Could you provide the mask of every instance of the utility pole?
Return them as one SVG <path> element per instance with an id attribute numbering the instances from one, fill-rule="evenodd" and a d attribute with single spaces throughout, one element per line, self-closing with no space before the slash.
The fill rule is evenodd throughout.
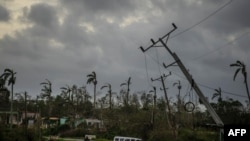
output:
<path id="1" fill-rule="evenodd" d="M 24 119 L 25 123 L 25 135 L 27 138 L 27 93 L 25 90 L 24 94 L 25 106 L 25 121 Z"/>
<path id="2" fill-rule="evenodd" d="M 171 63 L 170 65 L 177 63 L 177 64 L 185 76 L 186 78 L 192 86 L 196 92 L 200 99 L 203 103 L 212 117 L 215 122 L 216 122 L 217 126 L 222 127 L 224 126 L 224 124 L 220 118 L 214 110 L 203 94 L 202 92 L 192 77 L 189 73 L 186 68 L 183 64 L 179 57 L 173 52 L 170 50 L 166 44 L 169 38 L 171 33 L 177 29 L 176 25 L 174 23 L 172 24 L 174 28 L 168 33 L 159 39 L 160 40 L 155 41 L 152 39 L 151 38 L 152 45 L 145 49 L 142 47 L 139 48 L 143 51 L 141 52 L 145 52 L 149 49 L 153 47 L 163 47 L 168 51 L 170 55 L 174 58 L 175 62 Z M 157 43 L 161 43 L 161 45 L 156 46 Z M 166 40 L 165 42 L 162 40 Z"/>
<path id="3" fill-rule="evenodd" d="M 155 118 L 155 114 L 156 100 L 157 96 L 156 95 L 156 87 L 153 87 L 153 90 L 150 90 L 149 93 L 153 92 L 154 93 L 153 100 L 153 108 L 152 115 L 152 119 L 151 123 L 153 128 L 154 128 Z"/>
<path id="4" fill-rule="evenodd" d="M 164 94 L 166 101 L 167 105 L 168 113 L 167 112 L 168 118 L 167 117 L 169 125 L 170 128 L 174 128 L 175 129 L 174 125 L 175 126 L 173 117 L 172 116 L 170 105 L 167 93 L 166 88 L 164 81 L 167 77 L 171 75 L 171 72 L 167 75 L 164 74 L 162 75 L 158 78 L 155 79 L 151 78 L 152 83 L 154 81 L 161 81 L 164 93 Z M 174 135 L 175 137 L 175 130 L 173 130 Z"/>

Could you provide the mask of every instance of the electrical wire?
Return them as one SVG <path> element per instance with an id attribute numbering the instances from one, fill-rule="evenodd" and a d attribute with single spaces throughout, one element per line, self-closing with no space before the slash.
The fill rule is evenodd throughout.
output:
<path id="1" fill-rule="evenodd" d="M 158 66 L 158 70 L 161 77 L 162 73 L 160 67 L 161 66 L 159 61 L 159 57 L 158 50 L 156 47 L 156 52 L 157 60 L 158 64 L 157 62 Z"/>
<path id="2" fill-rule="evenodd" d="M 240 35 L 234 39 L 225 43 L 224 45 L 217 48 L 209 52 L 207 52 L 203 54 L 192 59 L 193 60 L 197 60 L 205 57 L 211 54 L 223 49 L 229 45 L 233 43 L 243 37 L 244 37 L 250 33 L 250 30 L 249 30 L 245 32 Z"/>
<path id="3" fill-rule="evenodd" d="M 221 91 L 222 93 L 235 96 L 242 97 L 246 98 L 248 96 L 245 96 L 238 94 L 225 91 Z M 205 88 L 213 90 L 215 90 L 215 88 L 210 87 L 200 83 L 198 85 Z"/>
<path id="4" fill-rule="evenodd" d="M 174 38 L 190 30 L 200 24 L 216 14 L 230 4 L 233 0 L 229 0 L 229 1 L 217 9 L 217 10 L 210 14 L 206 17 L 195 24 L 180 32 L 170 37 L 170 38 Z"/>
<path id="5" fill-rule="evenodd" d="M 148 71 L 147 63 L 147 59 L 145 53 L 144 54 L 144 58 L 145 66 L 146 70 L 147 80 L 149 86 L 152 86 L 152 84 L 150 83 Z"/>

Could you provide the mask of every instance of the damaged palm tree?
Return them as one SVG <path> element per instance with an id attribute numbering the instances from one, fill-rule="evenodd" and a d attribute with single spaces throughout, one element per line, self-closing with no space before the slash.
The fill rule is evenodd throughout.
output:
<path id="1" fill-rule="evenodd" d="M 125 105 L 128 106 L 129 102 L 129 94 L 131 81 L 131 77 L 129 77 L 127 81 L 127 82 L 121 84 L 120 86 L 127 86 L 127 91 L 126 96 Z"/>
<path id="2" fill-rule="evenodd" d="M 249 102 L 250 102 L 250 97 L 248 85 L 247 78 L 246 65 L 242 62 L 238 60 L 235 62 L 237 63 L 231 64 L 230 63 L 230 67 L 237 67 L 237 68 L 234 75 L 234 79 L 233 79 L 235 82 L 236 77 L 239 72 L 240 70 L 244 78 L 244 81 L 246 89 Z"/>

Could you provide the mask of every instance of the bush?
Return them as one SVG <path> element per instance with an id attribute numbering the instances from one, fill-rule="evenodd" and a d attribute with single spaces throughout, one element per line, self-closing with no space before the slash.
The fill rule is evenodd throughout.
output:
<path id="1" fill-rule="evenodd" d="M 27 131 L 27 137 L 25 134 L 25 129 L 22 127 L 17 127 L 13 128 L 10 130 L 9 128 L 5 128 L 1 127 L 0 132 L 1 137 L 0 138 L 1 141 L 14 141 L 18 140 L 19 141 L 27 141 L 31 140 L 34 141 L 38 140 L 38 137 L 34 130 L 31 130 L 33 129 Z"/>
<path id="2" fill-rule="evenodd" d="M 60 134 L 60 137 L 84 137 L 85 135 L 86 134 L 87 134 L 86 130 L 82 129 L 71 129 L 73 130 L 69 130 L 64 132 Z"/>
<path id="3" fill-rule="evenodd" d="M 198 131 L 194 130 L 194 131 L 190 129 L 183 129 L 179 131 L 179 134 L 177 140 L 180 141 L 216 141 L 220 138 L 219 137 L 218 133 L 209 131 L 197 130 Z"/>

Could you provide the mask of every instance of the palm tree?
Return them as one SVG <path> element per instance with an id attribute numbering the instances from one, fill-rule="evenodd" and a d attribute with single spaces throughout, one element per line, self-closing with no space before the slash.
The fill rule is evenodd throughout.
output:
<path id="1" fill-rule="evenodd" d="M 67 94 L 68 96 L 69 101 L 70 99 L 71 91 L 72 91 L 71 87 L 68 85 L 67 85 L 64 87 L 59 88 L 62 90 L 62 94 L 65 94 L 67 98 Z"/>
<path id="2" fill-rule="evenodd" d="M 94 87 L 94 110 L 96 107 L 96 87 L 97 83 L 96 74 L 94 70 L 92 73 L 87 75 L 88 78 L 87 83 L 88 84 L 89 84 L 93 83 Z"/>
<path id="3" fill-rule="evenodd" d="M 50 99 L 52 91 L 51 86 L 52 88 L 52 86 L 51 82 L 47 79 L 46 78 L 46 82 L 43 82 L 39 84 L 43 86 L 44 87 L 40 90 L 42 91 L 41 95 L 43 98 L 46 97 L 48 98 L 48 101 Z"/>
<path id="4" fill-rule="evenodd" d="M 49 133 L 50 131 L 50 123 L 51 109 L 52 111 L 51 106 L 51 100 L 52 86 L 51 82 L 47 79 L 46 78 L 46 82 L 43 82 L 39 84 L 43 86 L 44 87 L 40 90 L 42 91 L 41 96 L 43 98 L 47 97 L 48 101 L 49 108 L 48 112 L 48 116 L 49 124 L 48 123 Z"/>
<path id="5" fill-rule="evenodd" d="M 112 109 L 112 93 L 111 84 L 107 83 L 107 84 L 101 87 L 101 89 L 106 88 L 110 89 L 108 91 L 109 99 L 110 109 Z"/>
<path id="6" fill-rule="evenodd" d="M 212 97 L 212 100 L 217 97 L 218 97 L 218 102 L 222 102 L 222 91 L 220 87 L 219 89 L 215 89 L 215 92 Z"/>
<path id="7" fill-rule="evenodd" d="M 13 119 L 12 121 L 13 115 L 13 87 L 15 83 L 16 79 L 15 74 L 17 73 L 12 70 L 7 68 L 7 69 L 4 70 L 4 72 L 0 77 L 2 80 L 3 78 L 4 85 L 8 78 L 8 85 L 11 85 L 11 114 L 10 112 L 11 123 L 10 127 L 12 130 Z"/>
<path id="8" fill-rule="evenodd" d="M 246 65 L 242 62 L 238 60 L 237 59 L 236 63 L 232 64 L 229 65 L 232 67 L 237 67 L 237 68 L 234 75 L 234 82 L 239 71 L 241 71 L 244 78 L 245 88 L 246 86 L 247 95 L 250 102 L 250 96 L 248 86 L 247 78 Z"/>
<path id="9" fill-rule="evenodd" d="M 83 102 L 85 102 L 86 104 L 87 100 L 88 102 L 91 97 L 88 92 L 86 88 L 86 86 L 83 86 L 79 88 L 79 95 L 80 93 L 83 97 Z"/>
<path id="10" fill-rule="evenodd" d="M 131 83 L 131 77 L 129 77 L 127 81 L 127 82 L 121 84 L 120 86 L 125 86 L 123 85 L 127 86 L 127 88 L 126 101 L 125 99 L 126 103 L 124 104 L 128 105 L 129 97 L 129 95 L 130 87 L 129 87 Z"/>

